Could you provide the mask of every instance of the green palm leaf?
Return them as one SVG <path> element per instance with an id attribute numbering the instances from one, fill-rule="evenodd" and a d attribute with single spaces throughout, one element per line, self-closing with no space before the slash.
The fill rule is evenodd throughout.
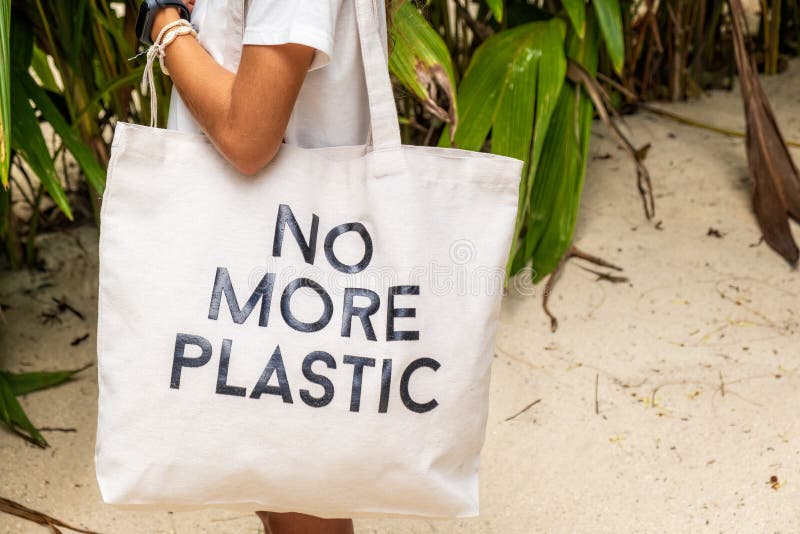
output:
<path id="1" fill-rule="evenodd" d="M 89 183 L 98 195 L 103 193 L 106 174 L 87 145 L 83 143 L 76 133 L 66 121 L 61 113 L 44 90 L 38 86 L 28 72 L 17 73 L 20 83 L 27 95 L 41 112 L 44 119 L 47 120 L 75 158 L 85 175 Z"/>
<path id="2" fill-rule="evenodd" d="M 67 197 L 56 171 L 53 159 L 43 136 L 39 120 L 29 101 L 29 96 L 23 80 L 30 76 L 27 71 L 33 56 L 33 32 L 25 20 L 17 17 L 11 31 L 11 76 L 10 80 L 11 90 L 11 123 L 14 133 L 11 139 L 11 146 L 25 161 L 37 176 L 52 199 L 70 221 L 73 217 Z"/>
<path id="3" fill-rule="evenodd" d="M 599 26 L 602 33 L 606 49 L 610 57 L 613 68 L 618 73 L 622 72 L 624 60 L 624 38 L 622 28 L 622 21 L 619 2 L 618 0 L 592 0 L 592 2 Z"/>
<path id="4" fill-rule="evenodd" d="M 0 0 L 0 183 L 4 188 L 8 187 L 8 176 L 10 164 L 11 134 L 10 81 L 10 0 Z"/>
<path id="5" fill-rule="evenodd" d="M 0 375 L 0 421 L 12 431 L 25 439 L 38 446 L 43 448 L 47 446 L 47 442 L 38 430 L 32 423 L 27 416 L 13 393 L 12 389 L 3 375 Z"/>
<path id="6" fill-rule="evenodd" d="M 584 38 L 586 29 L 585 0 L 562 0 L 562 3 L 574 29 L 580 38 Z"/>
<path id="7" fill-rule="evenodd" d="M 38 46 L 34 46 L 32 59 L 31 60 L 31 66 L 43 89 L 56 93 L 61 91 L 48 62 L 47 54 L 43 51 Z"/>
<path id="8" fill-rule="evenodd" d="M 15 373 L 0 371 L 0 422 L 13 432 L 34 444 L 41 447 L 47 447 L 47 442 L 39 431 L 28 418 L 16 397 L 22 395 L 56 386 L 69 380 L 77 373 L 87 368 L 87 366 L 78 369 L 62 371 Z"/>
<path id="9" fill-rule="evenodd" d="M 503 0 L 486 0 L 486 3 L 490 9 L 494 18 L 499 22 L 502 21 L 503 15 Z"/>
<path id="10" fill-rule="evenodd" d="M 50 388 L 61 384 L 69 380 L 77 373 L 87 368 L 86 366 L 78 369 L 59 371 L 42 371 L 22 373 L 13 373 L 4 371 L 0 371 L 0 375 L 4 378 L 14 396 L 18 396 L 41 390 Z"/>
<path id="11" fill-rule="evenodd" d="M 530 217 L 524 239 L 524 245 L 518 252 L 514 262 L 515 271 L 519 269 L 531 258 L 536 283 L 554 270 L 570 245 L 577 217 L 585 174 L 591 125 L 594 114 L 591 99 L 578 87 L 566 82 L 562 89 L 554 115 L 560 119 L 552 121 L 545 141 L 541 160 L 536 171 L 535 185 L 530 202 Z M 597 23 L 590 17 L 585 38 L 581 40 L 574 35 L 568 40 L 568 56 L 580 63 L 592 74 L 596 73 L 598 54 Z"/>
<path id="12" fill-rule="evenodd" d="M 456 86 L 454 71 L 450 55 L 446 45 L 440 36 L 417 10 L 413 2 L 405 0 L 396 10 L 393 16 L 392 32 L 393 46 L 389 62 L 389 67 L 393 75 L 421 101 L 430 112 L 446 122 L 453 124 L 457 122 L 457 111 L 454 90 Z M 446 93 L 450 102 L 450 110 L 443 110 L 435 99 L 439 88 Z"/>
<path id="13" fill-rule="evenodd" d="M 67 197 L 56 172 L 53 160 L 43 136 L 39 121 L 29 101 L 21 80 L 28 72 L 12 69 L 13 75 L 11 83 L 12 127 L 15 133 L 12 139 L 12 148 L 19 153 L 37 176 L 54 202 L 71 221 L 73 217 Z"/>
<path id="14" fill-rule="evenodd" d="M 515 235 L 519 235 L 529 216 L 528 206 L 544 144 L 559 94 L 564 84 L 566 61 L 564 51 L 565 25 L 559 18 L 546 21 L 529 23 L 497 34 L 485 41 L 476 52 L 459 88 L 459 126 L 455 133 L 454 140 L 457 147 L 469 150 L 481 150 L 490 130 L 492 134 L 491 152 L 524 160 L 526 164 L 520 184 L 519 204 Z M 512 258 L 519 255 L 520 242 L 515 242 L 511 254 Z M 440 146 L 446 146 L 449 133 L 446 129 L 440 140 Z"/>
<path id="15" fill-rule="evenodd" d="M 550 21 L 529 23 L 492 36 L 478 48 L 459 87 L 458 97 L 459 109 L 459 126 L 455 134 L 455 146 L 469 150 L 480 150 L 492 129 L 492 152 L 528 160 L 531 154 L 531 141 L 534 136 L 534 161 L 544 135 L 556 98 L 564 81 L 566 63 L 563 47 L 565 29 L 562 21 L 552 18 Z M 447 136 L 443 134 L 440 144 L 446 145 Z"/>

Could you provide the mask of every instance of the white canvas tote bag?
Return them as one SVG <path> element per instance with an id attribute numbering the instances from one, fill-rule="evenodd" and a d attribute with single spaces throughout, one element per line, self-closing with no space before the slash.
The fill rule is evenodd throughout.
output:
<path id="1" fill-rule="evenodd" d="M 312 149 L 283 146 L 274 160 L 256 177 L 241 176 L 220 156 L 205 136 L 121 123 L 117 124 L 101 217 L 98 340 L 99 412 L 95 461 L 100 489 L 105 502 L 168 509 L 217 506 L 245 510 L 297 511 L 330 518 L 393 514 L 434 517 L 464 517 L 478 514 L 478 463 L 485 432 L 490 372 L 505 269 L 515 219 L 522 161 L 454 149 L 402 146 L 386 62 L 370 0 L 357 0 L 357 18 L 368 91 L 372 140 L 367 146 Z"/>

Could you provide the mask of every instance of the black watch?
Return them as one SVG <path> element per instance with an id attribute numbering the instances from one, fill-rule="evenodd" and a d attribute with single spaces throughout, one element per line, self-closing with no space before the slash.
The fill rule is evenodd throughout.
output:
<path id="1" fill-rule="evenodd" d="M 151 35 L 154 18 L 158 10 L 165 7 L 174 7 L 178 9 L 181 18 L 188 21 L 190 20 L 190 12 L 181 0 L 144 0 L 140 7 L 136 24 L 136 33 L 140 41 L 148 46 L 153 44 Z"/>

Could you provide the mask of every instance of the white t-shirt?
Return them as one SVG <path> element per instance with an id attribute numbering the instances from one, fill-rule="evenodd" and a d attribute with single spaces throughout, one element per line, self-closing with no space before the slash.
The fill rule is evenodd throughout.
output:
<path id="1" fill-rule="evenodd" d="M 355 0 L 197 0 L 192 13 L 192 23 L 199 27 L 198 40 L 218 63 L 234 73 L 238 67 L 242 45 L 275 45 L 291 43 L 306 45 L 315 49 L 313 60 L 299 94 L 284 136 L 285 143 L 309 148 L 366 144 L 369 122 L 366 89 L 355 15 Z M 169 113 L 168 129 L 199 133 L 200 129 L 175 89 L 173 89 Z M 384 49 L 386 41 L 385 9 L 383 0 L 375 0 Z"/>

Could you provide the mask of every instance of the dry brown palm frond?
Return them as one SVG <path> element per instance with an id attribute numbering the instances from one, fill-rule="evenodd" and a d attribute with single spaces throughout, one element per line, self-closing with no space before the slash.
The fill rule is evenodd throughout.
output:
<path id="1" fill-rule="evenodd" d="M 93 531 L 73 526 L 53 517 L 47 515 L 43 513 L 29 508 L 14 501 L 0 497 L 0 512 L 7 513 L 36 523 L 40 525 L 48 527 L 53 534 L 59 534 L 62 532 L 59 527 L 86 534 L 98 534 Z"/>
<path id="2" fill-rule="evenodd" d="M 740 0 L 729 0 L 735 50 L 746 120 L 746 143 L 752 200 L 755 213 L 766 242 L 793 266 L 797 264 L 799 252 L 789 226 L 789 216 L 800 222 L 800 178 L 774 116 L 746 47 L 744 36 L 744 11 Z"/>

